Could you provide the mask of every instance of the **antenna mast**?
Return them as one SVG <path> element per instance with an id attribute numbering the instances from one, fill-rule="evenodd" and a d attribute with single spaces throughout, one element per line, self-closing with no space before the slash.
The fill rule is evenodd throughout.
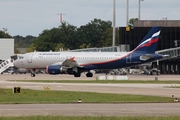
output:
<path id="1" fill-rule="evenodd" d="M 64 13 L 60 13 L 57 15 L 60 15 L 60 23 L 64 22 L 63 21 L 63 17 L 62 19 L 63 15 L 66 15 Z"/>

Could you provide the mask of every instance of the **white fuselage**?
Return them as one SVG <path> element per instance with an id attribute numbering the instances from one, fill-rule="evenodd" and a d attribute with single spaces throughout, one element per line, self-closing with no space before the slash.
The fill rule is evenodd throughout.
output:
<path id="1" fill-rule="evenodd" d="M 18 56 L 18 58 L 19 59 L 15 60 L 14 64 L 16 67 L 30 69 L 37 68 L 35 69 L 42 68 L 46 68 L 46 66 L 51 65 L 61 65 L 66 59 L 70 59 L 74 57 L 74 59 L 79 65 L 90 64 L 101 62 L 107 62 L 113 60 L 118 59 L 125 56 L 125 55 L 129 53 L 130 52 L 30 52 L 32 53 L 27 53 L 23 55 Z"/>

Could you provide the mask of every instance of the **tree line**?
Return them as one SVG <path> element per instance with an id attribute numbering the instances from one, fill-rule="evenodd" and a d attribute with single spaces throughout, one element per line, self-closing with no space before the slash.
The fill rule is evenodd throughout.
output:
<path id="1" fill-rule="evenodd" d="M 21 47 L 27 48 L 25 52 L 40 51 L 51 51 L 49 50 L 55 51 L 59 51 L 60 48 L 63 48 L 63 50 L 81 49 L 85 48 L 98 47 L 103 47 L 112 46 L 112 30 L 113 30 L 111 21 L 104 21 L 100 19 L 95 19 L 84 25 L 83 25 L 78 28 L 77 27 L 66 22 L 62 22 L 60 26 L 56 28 L 53 28 L 49 30 L 47 29 L 43 30 L 41 34 L 40 33 L 38 37 L 27 35 L 29 36 L 23 37 L 18 35 L 13 37 L 6 33 L 2 32 L 4 31 L 0 31 L 0 38 L 14 38 L 15 42 L 15 54 L 19 52 L 16 48 L 19 47 L 23 48 Z M 118 43 L 118 37 L 119 33 L 117 27 L 116 30 L 116 45 L 120 45 Z"/>
<path id="2" fill-rule="evenodd" d="M 29 47 L 27 51 L 28 52 L 35 50 L 38 51 L 48 51 L 50 50 L 55 51 L 59 51 L 60 48 L 63 48 L 63 50 L 67 50 L 87 48 L 94 47 L 102 47 L 111 46 L 112 44 L 112 22 L 110 21 L 103 21 L 99 19 L 94 19 L 94 20 L 83 26 L 81 26 L 78 28 L 66 22 L 62 22 L 60 26 L 56 28 L 53 28 L 49 30 L 44 30 L 33 42 Z M 117 35 L 116 37 L 118 40 L 118 34 L 115 35 Z"/>

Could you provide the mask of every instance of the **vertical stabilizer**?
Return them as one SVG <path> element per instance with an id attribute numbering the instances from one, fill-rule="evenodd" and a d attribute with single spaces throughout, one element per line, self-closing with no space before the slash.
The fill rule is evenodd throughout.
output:
<path id="1" fill-rule="evenodd" d="M 155 53 L 156 47 L 157 47 L 157 43 L 159 39 L 160 31 L 161 27 L 152 27 L 151 29 L 143 39 L 140 43 L 133 51 L 136 52 L 141 51 L 145 51 L 149 53 Z"/>

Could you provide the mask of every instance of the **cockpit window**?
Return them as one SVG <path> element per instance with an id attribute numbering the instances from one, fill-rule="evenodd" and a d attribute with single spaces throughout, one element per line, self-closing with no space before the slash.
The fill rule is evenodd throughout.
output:
<path id="1" fill-rule="evenodd" d="M 24 57 L 22 56 L 18 56 L 18 59 L 24 59 Z"/>

